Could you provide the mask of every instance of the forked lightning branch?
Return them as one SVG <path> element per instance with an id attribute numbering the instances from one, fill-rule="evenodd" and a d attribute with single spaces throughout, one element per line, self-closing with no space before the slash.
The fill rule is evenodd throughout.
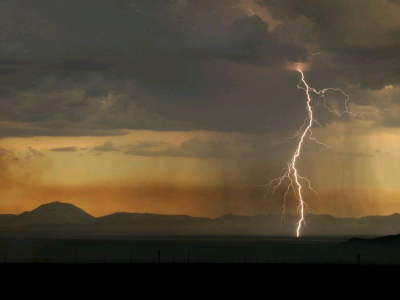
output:
<path id="1" fill-rule="evenodd" d="M 286 211 L 286 205 L 287 197 L 291 191 L 299 203 L 298 208 L 300 215 L 297 225 L 296 236 L 300 236 L 301 229 L 303 222 L 305 225 L 305 208 L 311 213 L 315 213 L 304 200 L 303 183 L 307 181 L 307 187 L 318 196 L 317 192 L 311 187 L 310 181 L 306 178 L 299 175 L 299 171 L 296 167 L 296 163 L 301 154 L 302 147 L 304 142 L 307 137 L 311 140 L 327 147 L 329 146 L 319 141 L 312 136 L 313 133 L 311 129 L 314 123 L 318 123 L 314 117 L 313 107 L 311 105 L 311 94 L 315 94 L 319 96 L 317 106 L 322 97 L 324 107 L 328 109 L 332 113 L 334 113 L 338 116 L 345 114 L 361 117 L 363 116 L 359 114 L 355 115 L 350 109 L 349 111 L 347 104 L 349 100 L 349 96 L 343 92 L 343 90 L 336 88 L 329 88 L 318 91 L 307 84 L 304 74 L 300 68 L 297 68 L 301 75 L 301 79 L 297 87 L 305 91 L 307 100 L 306 105 L 308 115 L 303 124 L 294 136 L 290 137 L 279 143 L 287 142 L 292 139 L 299 138 L 298 144 L 292 159 L 288 162 L 288 166 L 284 175 L 273 180 L 268 185 L 267 183 L 268 189 L 267 193 L 268 195 L 272 187 L 274 193 L 277 187 L 278 187 L 287 179 L 289 182 L 284 195 L 282 210 L 283 209 L 282 218 Z M 325 96 L 325 92 L 334 91 L 339 92 L 346 97 L 343 111 L 332 110 L 328 105 Z"/>
<path id="2" fill-rule="evenodd" d="M 301 176 L 296 166 L 297 161 L 300 157 L 303 144 L 306 138 L 324 146 L 331 147 L 326 144 L 319 141 L 313 137 L 312 127 L 314 123 L 320 124 L 314 117 L 311 94 L 318 94 L 318 106 L 322 98 L 324 107 L 330 112 L 340 116 L 344 114 L 351 115 L 363 118 L 361 114 L 355 114 L 348 108 L 347 104 L 349 100 L 349 96 L 340 89 L 336 88 L 327 88 L 319 91 L 309 86 L 306 81 L 302 70 L 298 67 L 297 71 L 301 73 L 301 79 L 297 87 L 305 91 L 307 100 L 306 105 L 308 116 L 302 125 L 294 136 L 290 137 L 279 143 L 283 143 L 298 138 L 299 140 L 295 151 L 292 158 L 288 163 L 287 171 L 280 177 L 273 180 L 267 185 L 268 189 L 266 195 L 268 195 L 272 189 L 274 194 L 277 187 L 281 186 L 285 181 L 289 181 L 284 197 L 282 209 L 283 209 L 282 217 L 285 217 L 287 197 L 291 191 L 299 203 L 298 208 L 300 215 L 296 232 L 298 238 L 301 232 L 302 224 L 305 224 L 305 210 L 315 213 L 304 200 L 303 185 L 306 181 L 306 187 L 318 196 L 318 194 L 311 186 L 311 182 L 306 178 Z M 167 15 L 148 12 L 133 8 L 134 12 L 142 15 L 146 21 L 146 23 L 140 34 L 134 37 L 138 38 L 142 37 L 146 29 L 150 23 L 150 18 L 163 18 L 178 22 L 184 22 L 195 17 L 202 17 L 211 16 L 221 9 L 241 9 L 255 15 L 253 11 L 245 6 L 241 5 L 227 6 L 218 5 L 211 12 L 205 13 L 199 13 L 180 18 L 171 17 Z M 341 93 L 346 98 L 343 111 L 334 110 L 329 106 L 325 97 L 326 92 L 332 92 L 332 91 Z M 310 55 L 312 56 L 320 54 L 321 52 Z"/>

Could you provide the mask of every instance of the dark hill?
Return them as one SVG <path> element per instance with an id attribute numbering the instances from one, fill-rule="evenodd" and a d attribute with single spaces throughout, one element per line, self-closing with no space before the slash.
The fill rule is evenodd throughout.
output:
<path id="1" fill-rule="evenodd" d="M 201 223 L 210 219 L 206 218 L 199 218 L 193 217 L 186 215 L 167 215 L 144 213 L 132 213 L 118 212 L 113 214 L 97 218 L 93 223 L 98 225 L 109 226 L 126 226 L 138 224 L 142 225 L 146 224 L 147 225 L 157 226 L 168 225 L 191 225 Z"/>
<path id="2" fill-rule="evenodd" d="M 95 218 L 73 204 L 57 202 L 53 202 L 39 206 L 34 210 L 17 215 L 0 215 L 0 227 L 4 232 L 10 229 L 21 230 L 31 230 L 51 232 L 58 236 L 62 233 L 66 235 L 75 235 L 98 236 L 106 234 L 110 236 L 139 234 L 144 235 L 150 234 L 187 235 L 252 235 L 275 236 L 294 236 L 298 220 L 298 216 L 288 214 L 283 218 L 279 215 L 256 215 L 250 216 L 227 214 L 215 219 L 195 217 L 184 215 L 168 215 L 145 213 L 135 213 L 119 212 L 109 215 Z M 347 242 L 353 245 L 375 243 L 388 244 L 399 243 L 400 238 L 387 236 L 400 234 L 400 214 L 394 214 L 389 216 L 369 216 L 361 218 L 337 218 L 330 215 L 306 215 L 306 222 L 301 231 L 302 237 L 313 236 L 369 237 L 384 236 L 382 239 L 372 240 L 352 239 Z"/>
<path id="3" fill-rule="evenodd" d="M 18 216 L 17 215 L 7 214 L 3 214 L 5 215 L 0 215 L 0 228 L 3 227 L 8 227 L 16 220 Z"/>
<path id="4" fill-rule="evenodd" d="M 346 246 L 387 246 L 391 247 L 396 246 L 400 246 L 400 234 L 396 234 L 398 235 L 392 235 L 374 238 L 370 239 L 362 238 L 352 238 L 346 241 L 341 243 L 341 245 Z"/>
<path id="5" fill-rule="evenodd" d="M 95 219 L 95 218 L 73 204 L 57 202 L 54 202 L 42 205 L 31 211 L 23 213 L 17 216 L 11 222 L 18 226 L 33 224 L 54 224 L 77 223 L 83 223 L 91 221 Z"/>

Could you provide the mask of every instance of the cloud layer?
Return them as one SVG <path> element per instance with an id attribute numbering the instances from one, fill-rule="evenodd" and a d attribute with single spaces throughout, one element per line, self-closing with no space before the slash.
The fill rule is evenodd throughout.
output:
<path id="1" fill-rule="evenodd" d="M 129 129 L 145 129 L 161 131 L 182 131 L 199 130 L 260 133 L 294 130 L 300 125 L 306 113 L 304 106 L 304 93 L 296 87 L 300 76 L 293 67 L 300 62 L 307 71 L 307 79 L 314 88 L 337 87 L 346 90 L 352 88 L 351 103 L 392 111 L 396 103 L 387 103 L 385 108 L 370 102 L 370 94 L 360 97 L 361 90 L 378 91 L 390 86 L 397 87 L 400 79 L 398 64 L 400 22 L 397 17 L 400 7 L 397 1 L 356 0 L 350 1 L 307 0 L 303 1 L 256 1 L 259 5 L 251 10 L 246 7 L 247 1 L 207 0 L 195 2 L 135 1 L 121 0 L 116 2 L 100 1 L 18 1 L 7 0 L 0 3 L 0 67 L 2 78 L 0 85 L 1 125 L 3 136 L 101 136 L 126 135 Z M 326 112 L 322 112 L 318 121 L 324 126 L 336 119 Z M 273 20 L 263 18 L 266 12 L 271 13 Z M 383 122 L 379 125 L 392 126 L 395 122 Z M 395 119 L 387 112 L 389 119 Z"/>
<path id="2" fill-rule="evenodd" d="M 188 157 L 207 158 L 230 159 L 235 159 L 247 157 L 252 153 L 248 151 L 250 150 L 231 147 L 228 142 L 217 140 L 219 141 L 208 140 L 202 141 L 197 137 L 183 142 L 177 147 L 161 142 L 142 142 L 124 151 L 124 153 L 131 155 L 156 157 L 160 156 L 173 157 Z"/>

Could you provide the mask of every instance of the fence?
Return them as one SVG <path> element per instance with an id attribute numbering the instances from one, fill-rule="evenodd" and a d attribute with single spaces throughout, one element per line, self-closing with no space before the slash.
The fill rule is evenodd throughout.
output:
<path id="1" fill-rule="evenodd" d="M 327 261 L 318 261 L 314 260 L 301 262 L 293 262 L 289 261 L 264 258 L 254 257 L 251 258 L 246 256 L 242 257 L 209 257 L 191 256 L 190 251 L 187 256 L 180 257 L 176 256 L 168 257 L 163 259 L 160 250 L 155 255 L 139 259 L 131 255 L 129 257 L 101 256 L 94 256 L 80 255 L 65 257 L 54 256 L 48 257 L 23 257 L 4 254 L 3 259 L 0 263 L 17 263 L 40 264 L 98 264 L 117 263 L 121 264 L 148 263 L 157 263 L 182 264 L 195 263 L 222 264 L 226 263 L 233 264 L 290 264 L 313 264 L 360 265 L 383 264 L 400 264 L 400 261 L 396 260 L 362 260 L 359 253 L 352 261 L 339 259 Z"/>

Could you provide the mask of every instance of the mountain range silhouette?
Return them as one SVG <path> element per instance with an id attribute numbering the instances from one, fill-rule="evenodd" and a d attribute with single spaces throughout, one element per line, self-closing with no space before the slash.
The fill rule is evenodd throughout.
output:
<path id="1" fill-rule="evenodd" d="M 32 236 L 50 235 L 58 237 L 89 236 L 100 236 L 159 235 L 255 235 L 288 236 L 294 236 L 298 216 L 286 215 L 284 223 L 279 215 L 263 215 L 245 216 L 229 214 L 214 219 L 184 215 L 168 215 L 145 213 L 139 213 L 117 212 L 109 215 L 98 217 L 92 216 L 83 210 L 70 203 L 54 202 L 44 204 L 31 211 L 24 212 L 18 215 L 6 214 L 0 215 L 0 236 L 11 236 L 15 235 Z M 400 233 L 400 213 L 387 216 L 368 216 L 360 218 L 337 218 L 330 215 L 306 215 L 306 225 L 302 230 L 302 236 L 376 236 L 395 235 Z"/>

